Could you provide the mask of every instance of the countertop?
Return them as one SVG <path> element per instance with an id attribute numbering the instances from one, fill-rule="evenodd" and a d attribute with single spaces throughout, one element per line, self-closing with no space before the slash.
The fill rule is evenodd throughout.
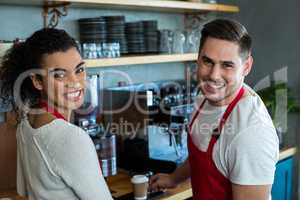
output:
<path id="1" fill-rule="evenodd" d="M 283 160 L 287 158 L 296 154 L 297 150 L 297 148 L 295 147 L 291 147 L 287 148 L 284 148 L 280 150 L 279 161 Z"/>
<path id="2" fill-rule="evenodd" d="M 109 187 L 113 196 L 113 197 L 117 198 L 132 192 L 132 189 L 129 176 L 126 171 L 122 170 L 119 170 L 118 175 L 111 177 L 110 177 L 106 180 Z M 155 200 L 171 200 L 184 199 L 188 198 L 192 196 L 192 192 L 190 182 L 191 181 L 187 180 L 179 185 L 174 189 L 170 189 L 165 192 L 164 194 L 160 196 L 155 198 Z M 279 160 L 283 160 L 287 158 L 296 154 L 297 149 L 296 147 L 292 147 L 290 148 L 285 148 L 281 150 L 280 149 L 280 153 Z M 18 196 L 15 190 L 10 190 L 12 191 L 7 191 L 1 192 L 0 190 L 0 198 L 11 198 L 11 200 L 25 200 L 27 199 L 19 196 Z"/>
<path id="3" fill-rule="evenodd" d="M 132 186 L 130 182 L 130 178 L 127 172 L 123 170 L 119 170 L 118 175 L 111 177 L 107 179 L 107 183 L 111 191 L 112 196 L 115 198 L 121 197 L 127 194 L 132 192 Z M 190 181 L 188 180 L 178 185 L 176 188 L 167 190 L 165 193 L 155 198 L 155 200 L 173 200 L 184 199 L 188 198 L 192 196 L 192 191 L 190 183 Z"/>

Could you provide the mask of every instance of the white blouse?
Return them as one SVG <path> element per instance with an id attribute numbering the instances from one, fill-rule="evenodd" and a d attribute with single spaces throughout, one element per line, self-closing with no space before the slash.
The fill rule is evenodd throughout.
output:
<path id="1" fill-rule="evenodd" d="M 32 128 L 27 119 L 23 119 L 18 126 L 17 133 L 17 190 L 20 195 L 26 197 L 30 200 L 52 199 L 63 200 L 79 199 L 86 200 L 94 200 L 98 199 L 105 200 L 111 200 L 112 198 L 101 172 L 100 167 L 94 145 L 89 136 L 82 129 L 71 124 L 61 119 L 57 119 L 48 124 L 36 129 Z"/>

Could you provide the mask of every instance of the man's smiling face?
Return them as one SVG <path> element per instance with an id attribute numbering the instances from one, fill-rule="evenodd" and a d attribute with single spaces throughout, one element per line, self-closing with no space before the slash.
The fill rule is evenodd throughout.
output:
<path id="1" fill-rule="evenodd" d="M 238 44 L 230 41 L 224 40 L 208 37 L 205 41 L 203 46 L 199 54 L 198 61 L 198 76 L 200 83 L 200 88 L 202 92 L 209 102 L 215 105 L 227 105 L 235 95 L 238 89 L 242 86 L 245 76 L 250 72 L 252 64 L 252 58 L 253 57 L 249 56 L 245 59 L 241 58 L 240 51 Z"/>

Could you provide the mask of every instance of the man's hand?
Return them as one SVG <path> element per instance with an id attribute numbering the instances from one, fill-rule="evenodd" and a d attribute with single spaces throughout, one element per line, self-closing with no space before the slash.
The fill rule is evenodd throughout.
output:
<path id="1" fill-rule="evenodd" d="M 233 200 L 269 200 L 270 198 L 271 185 L 242 185 L 232 184 Z"/>
<path id="2" fill-rule="evenodd" d="M 150 180 L 150 190 L 155 191 L 159 191 L 167 189 L 176 187 L 177 184 L 189 178 L 190 176 L 190 170 L 189 161 L 188 159 L 171 174 L 157 174 L 151 177 Z"/>
<path id="3" fill-rule="evenodd" d="M 157 191 L 161 191 L 170 188 L 175 188 L 176 186 L 176 184 L 174 180 L 170 174 L 160 174 L 162 173 L 154 175 L 150 179 L 150 190 L 155 192 Z"/>

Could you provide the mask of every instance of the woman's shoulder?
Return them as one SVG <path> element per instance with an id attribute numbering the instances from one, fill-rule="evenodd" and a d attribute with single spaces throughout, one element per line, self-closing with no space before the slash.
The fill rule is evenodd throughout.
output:
<path id="1" fill-rule="evenodd" d="M 64 160 L 68 159 L 72 160 L 74 157 L 74 155 L 78 155 L 82 152 L 93 152 L 95 148 L 93 143 L 89 135 L 82 129 L 64 120 L 58 119 L 53 121 L 53 126 L 48 127 L 52 129 L 47 131 L 43 133 L 38 137 L 47 153 L 56 165 L 59 163 L 64 162 Z"/>
<path id="2" fill-rule="evenodd" d="M 42 149 L 46 157 L 47 161 L 56 173 L 60 176 L 65 173 L 66 166 L 72 167 L 68 165 L 76 165 L 81 161 L 83 156 L 88 157 L 94 156 L 96 154 L 95 148 L 93 142 L 88 134 L 82 129 L 64 120 L 60 119 L 56 119 L 51 123 L 53 123 L 47 130 L 43 130 L 44 132 L 40 133 L 36 138 L 42 146 Z"/>
<path id="3" fill-rule="evenodd" d="M 60 138 L 63 137 L 67 139 L 78 138 L 89 138 L 89 135 L 81 128 L 71 123 L 61 119 L 56 119 L 53 121 L 53 125 L 51 127 L 52 130 L 49 130 L 48 128 L 47 132 L 52 132 L 48 135 L 54 134 L 53 135 Z"/>
<path id="4" fill-rule="evenodd" d="M 78 132 L 82 132 L 80 133 L 84 132 L 84 130 L 77 126 L 69 122 L 62 119 L 56 119 L 54 120 L 55 122 L 56 129 L 57 128 L 64 130 L 68 130 Z"/>
<path id="5" fill-rule="evenodd" d="M 72 124 L 64 120 L 60 119 L 54 119 L 49 125 L 42 127 L 38 134 L 35 136 L 46 146 L 51 147 L 52 150 L 56 149 L 59 150 L 69 148 L 77 148 L 77 146 L 82 146 L 80 147 L 89 146 L 93 143 L 92 142 L 89 136 L 84 130 L 79 127 Z"/>

